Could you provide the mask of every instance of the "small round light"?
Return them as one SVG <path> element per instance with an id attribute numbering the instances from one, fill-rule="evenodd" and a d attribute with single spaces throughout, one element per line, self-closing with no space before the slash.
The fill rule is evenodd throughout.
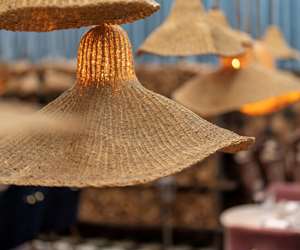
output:
<path id="1" fill-rule="evenodd" d="M 45 198 L 43 193 L 38 191 L 38 192 L 35 193 L 34 196 L 37 201 L 42 202 L 44 199 Z"/>
<path id="2" fill-rule="evenodd" d="M 36 198 L 32 195 L 28 195 L 26 198 L 26 202 L 31 205 L 34 205 L 36 202 Z"/>
<path id="3" fill-rule="evenodd" d="M 241 68 L 241 64 L 239 59 L 235 58 L 231 60 L 233 61 L 231 63 L 233 68 L 236 69 L 240 69 Z"/>

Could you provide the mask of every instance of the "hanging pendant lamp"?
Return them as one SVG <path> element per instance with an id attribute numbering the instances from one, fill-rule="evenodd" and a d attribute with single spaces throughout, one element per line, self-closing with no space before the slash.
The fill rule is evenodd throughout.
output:
<path id="1" fill-rule="evenodd" d="M 300 100 L 300 87 L 299 80 L 291 75 L 278 71 L 272 67 L 272 62 L 269 58 L 266 49 L 262 55 L 262 49 L 261 45 L 255 45 L 250 49 L 243 56 L 234 58 L 225 58 L 221 61 L 222 65 L 221 69 L 209 74 L 195 78 L 185 84 L 175 92 L 173 97 L 177 101 L 200 115 L 207 117 L 215 116 L 234 111 L 240 111 L 249 115 L 263 115 L 274 112 L 290 104 Z"/>
<path id="2" fill-rule="evenodd" d="M 71 28 L 79 28 L 85 26 L 98 25 L 102 23 L 121 24 L 135 21 L 142 18 L 149 16 L 159 9 L 159 4 L 152 0 L 4 0 L 0 2 L 0 29 L 5 29 L 15 31 L 33 31 L 40 32 Z"/>
<path id="3" fill-rule="evenodd" d="M 80 117 L 82 130 L 75 136 L 64 138 L 51 137 L 42 138 L 35 134 L 29 136 L 20 134 L 17 138 L 6 138 L 0 142 L 0 184 L 83 187 L 88 186 L 123 186 L 143 183 L 178 172 L 218 151 L 233 152 L 244 149 L 253 143 L 253 139 L 239 136 L 231 132 L 215 126 L 200 118 L 192 112 L 170 100 L 152 92 L 144 88 L 138 81 L 135 74 L 130 42 L 125 32 L 118 26 L 105 24 L 94 28 L 85 34 L 81 41 L 78 56 L 77 81 L 74 86 L 40 111 L 44 115 L 55 116 L 62 113 L 66 116 L 75 114 Z"/>
<path id="4" fill-rule="evenodd" d="M 146 40 L 139 50 L 139 53 L 147 53 L 165 56 L 188 56 L 212 54 L 226 56 L 235 56 L 243 53 L 244 49 L 240 41 L 227 29 L 220 25 L 218 25 L 208 17 L 200 0 L 175 0 L 174 5 L 170 14 L 164 23 L 153 32 Z"/>
<path id="5" fill-rule="evenodd" d="M 264 115 L 269 114 L 300 100 L 300 87 L 299 80 L 292 75 L 275 69 L 275 63 L 271 53 L 262 42 L 255 42 L 252 47 L 248 47 L 246 51 L 243 55 L 236 57 L 225 57 L 221 58 L 221 69 L 205 76 L 195 78 L 176 91 L 174 94 L 174 99 L 201 115 L 209 117 L 219 115 L 233 111 L 238 111 L 250 115 Z M 219 12 L 214 15 L 220 17 L 215 19 L 224 24 L 224 18 Z M 258 32 L 260 29 L 260 16 L 257 14 L 257 24 Z M 255 3 L 259 14 L 259 0 Z M 247 28 L 250 28 L 249 17 Z M 201 92 L 201 98 L 198 96 Z"/>

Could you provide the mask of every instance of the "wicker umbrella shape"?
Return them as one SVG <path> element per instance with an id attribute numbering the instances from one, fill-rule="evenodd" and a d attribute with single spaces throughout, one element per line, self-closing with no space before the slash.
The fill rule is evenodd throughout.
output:
<path id="1" fill-rule="evenodd" d="M 63 114 L 63 118 L 76 115 L 81 119 L 81 128 L 76 136 L 62 137 L 41 137 L 37 134 L 25 135 L 21 134 L 16 138 L 5 138 L 0 141 L 0 183 L 5 184 L 54 186 L 70 186 L 77 187 L 94 186 L 98 187 L 109 186 L 123 186 L 143 183 L 178 172 L 218 151 L 233 152 L 248 148 L 253 142 L 253 138 L 243 137 L 213 125 L 202 119 L 187 109 L 169 99 L 165 98 L 146 89 L 138 81 L 135 74 L 130 42 L 124 30 L 118 26 L 105 24 L 92 29 L 84 35 L 81 42 L 78 55 L 77 82 L 73 87 L 40 111 L 44 115 L 54 117 L 58 114 Z"/>

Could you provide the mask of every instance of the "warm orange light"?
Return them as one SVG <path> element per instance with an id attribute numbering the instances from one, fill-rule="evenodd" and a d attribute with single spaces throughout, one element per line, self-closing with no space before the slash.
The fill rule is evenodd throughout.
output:
<path id="1" fill-rule="evenodd" d="M 244 54 L 238 57 L 225 57 L 221 58 L 221 68 L 229 70 L 240 70 L 247 67 L 253 63 L 257 63 L 262 65 L 270 69 L 275 69 L 275 61 L 272 55 L 263 43 L 259 42 L 255 42 L 255 43 L 252 47 L 248 48 Z M 275 112 L 287 106 L 300 100 L 300 93 L 294 92 L 279 97 L 275 97 L 265 100 L 245 105 L 240 111 L 246 114 L 255 116 L 256 115 L 265 115 L 270 113 Z"/>
<path id="2" fill-rule="evenodd" d="M 132 51 L 130 42 L 124 32 L 119 26 L 103 24 L 103 25 L 95 27 L 86 33 L 81 40 L 78 52 L 77 69 L 77 83 L 83 87 L 94 86 L 98 87 L 106 85 L 111 86 L 115 91 L 122 83 L 129 82 L 136 78 L 134 67 Z"/>
<path id="3" fill-rule="evenodd" d="M 242 113 L 253 116 L 264 115 L 272 113 L 278 111 L 283 108 L 300 100 L 300 92 L 292 92 L 281 96 L 275 97 L 265 100 L 250 104 L 244 106 L 241 110 Z M 275 68 L 275 61 L 272 55 L 263 43 L 259 42 L 256 42 L 253 47 L 252 52 L 253 50 L 253 58 L 256 63 L 259 63 L 268 68 L 273 69 Z"/>
<path id="4" fill-rule="evenodd" d="M 237 58 L 232 59 L 232 62 L 231 62 L 233 69 L 236 69 L 237 70 L 241 68 L 241 63 L 239 59 Z"/>
<path id="5" fill-rule="evenodd" d="M 245 53 L 243 55 L 236 57 L 222 57 L 220 60 L 221 67 L 227 69 L 232 69 L 236 70 L 247 67 L 253 60 L 253 56 L 251 50 L 252 49 L 247 49 Z"/>
<path id="6" fill-rule="evenodd" d="M 300 93 L 296 92 L 293 92 L 286 95 L 278 97 L 274 97 L 269 99 L 254 103 L 245 105 L 240 111 L 245 114 L 253 116 L 265 115 L 271 113 L 278 111 L 283 108 L 287 106 L 300 100 Z"/>
<path id="7" fill-rule="evenodd" d="M 275 68 L 275 61 L 274 59 L 267 48 L 261 42 L 257 42 L 251 47 L 247 48 L 246 52 L 242 55 L 238 57 L 225 57 L 221 58 L 221 65 L 223 68 L 232 69 L 238 69 L 247 67 L 249 64 L 254 63 L 258 63 L 266 67 L 271 68 Z"/>

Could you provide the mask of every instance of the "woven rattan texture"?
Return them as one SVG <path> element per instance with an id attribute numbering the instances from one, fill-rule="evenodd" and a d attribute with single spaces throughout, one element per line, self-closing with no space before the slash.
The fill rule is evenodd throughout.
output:
<path id="1" fill-rule="evenodd" d="M 113 86 L 116 90 L 120 82 L 131 80 L 135 78 L 135 73 L 132 52 L 130 41 L 127 37 L 124 30 L 115 25 L 108 25 L 104 25 L 95 27 L 85 34 L 81 41 L 78 56 L 77 78 L 79 83 L 84 86 L 93 85 L 99 86 L 108 84 Z"/>
<path id="2" fill-rule="evenodd" d="M 0 2 L 0 28 L 15 31 L 33 31 L 40 32 L 71 28 L 77 28 L 85 26 L 98 25 L 102 23 L 121 24 L 135 21 L 143 18 L 149 16 L 159 9 L 159 5 L 153 0 L 37 0 L 4 0 Z"/>
<path id="3" fill-rule="evenodd" d="M 81 83 L 77 84 L 43 109 L 40 112 L 50 117 L 62 116 L 66 120 L 75 115 L 80 118 L 81 128 L 77 135 L 58 137 L 60 136 L 41 136 L 37 133 L 11 138 L 6 138 L 0 141 L 0 183 L 23 185 L 62 186 L 72 186 L 76 187 L 91 186 L 123 186 L 144 183 L 178 172 L 220 150 L 228 152 L 235 152 L 246 148 L 253 143 L 253 139 L 239 136 L 227 130 L 222 129 L 209 123 L 187 109 L 171 100 L 154 93 L 146 89 L 139 83 L 134 75 L 132 79 L 118 84 L 119 88 L 115 90 L 115 82 L 102 84 L 88 84 L 83 87 Z M 107 39 L 112 34 L 103 27 L 101 35 L 98 28 L 93 28 L 92 32 Z M 120 28 L 116 26 L 110 26 L 111 33 L 122 34 L 124 40 L 128 39 L 124 31 L 120 33 Z M 89 53 L 83 45 L 78 53 Z M 103 67 L 101 74 L 107 74 L 110 68 Z M 124 48 L 121 42 L 118 49 Z M 119 52 L 127 54 L 127 50 Z M 87 65 L 93 68 L 93 63 Z M 87 73 L 91 70 L 88 66 Z M 89 58 L 86 54 L 85 58 Z"/>
<path id="4" fill-rule="evenodd" d="M 112 93 L 111 87 L 104 87 L 100 88 L 90 87 L 83 94 L 78 88 L 74 87 L 44 109 L 43 113 L 53 116 L 58 112 L 75 113 L 81 117 L 85 132 L 81 135 L 64 138 L 56 137 L 42 137 L 38 135 L 24 136 L 2 141 L 0 148 L 1 156 L 0 183 L 27 185 L 65 186 L 122 186 L 147 182 L 179 171 L 203 159 L 219 150 L 234 151 L 246 148 L 252 143 L 252 139 L 240 137 L 233 133 L 215 126 L 199 118 L 191 112 L 170 100 L 146 90 L 138 83 L 132 82 L 117 93 Z"/>

